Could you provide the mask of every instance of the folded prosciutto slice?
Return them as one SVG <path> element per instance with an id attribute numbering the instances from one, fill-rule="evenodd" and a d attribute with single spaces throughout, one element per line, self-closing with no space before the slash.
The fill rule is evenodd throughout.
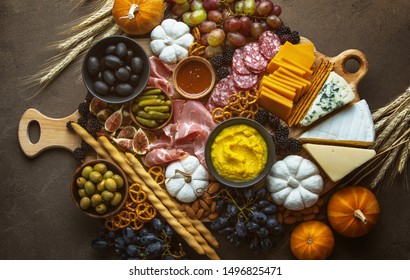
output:
<path id="1" fill-rule="evenodd" d="M 189 154 L 194 155 L 198 158 L 203 165 L 205 165 L 205 158 L 204 156 L 205 144 L 209 134 L 216 125 L 213 120 L 211 114 L 206 109 L 203 103 L 199 101 L 187 100 L 189 101 L 177 99 L 173 101 L 174 109 L 173 123 L 168 125 L 163 128 L 163 133 L 156 142 L 150 145 L 150 151 L 146 157 L 146 163 L 148 166 L 152 166 L 154 162 L 158 162 L 157 158 L 163 159 L 164 150 L 170 152 L 174 157 L 165 157 L 170 159 L 168 162 L 179 159 L 180 158 L 176 158 L 178 154 L 176 151 L 183 151 Z M 182 158 L 187 155 L 180 154 Z M 167 162 L 162 162 L 162 164 L 167 163 Z"/>
<path id="2" fill-rule="evenodd" d="M 159 88 L 164 92 L 171 97 L 175 95 L 175 91 L 173 87 L 169 81 L 169 79 L 172 74 L 172 68 L 168 65 L 164 63 L 158 58 L 156 56 L 152 56 L 149 58 L 150 66 L 150 75 L 148 83 L 149 86 L 153 86 L 154 87 Z"/>
<path id="3" fill-rule="evenodd" d="M 156 165 L 162 165 L 185 157 L 189 155 L 189 154 L 181 149 L 170 149 L 158 148 L 147 153 L 145 157 L 145 164 L 150 167 Z"/>

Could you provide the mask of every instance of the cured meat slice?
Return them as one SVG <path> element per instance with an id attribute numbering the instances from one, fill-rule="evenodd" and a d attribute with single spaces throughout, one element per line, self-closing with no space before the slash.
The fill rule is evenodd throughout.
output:
<path id="1" fill-rule="evenodd" d="M 246 68 L 244 61 L 244 55 L 243 48 L 239 48 L 235 50 L 232 60 L 232 65 L 234 72 L 244 75 L 252 73 Z"/>
<path id="2" fill-rule="evenodd" d="M 244 46 L 244 62 L 247 69 L 255 73 L 259 73 L 263 72 L 266 68 L 268 62 L 265 58 L 260 52 L 259 43 L 257 42 L 252 42 Z"/>
<path id="3" fill-rule="evenodd" d="M 189 154 L 181 149 L 170 149 L 158 148 L 147 153 L 145 157 L 145 164 L 149 167 L 156 165 L 161 165 L 169 163 L 183 158 L 189 155 Z"/>
<path id="4" fill-rule="evenodd" d="M 242 75 L 235 72 L 233 74 L 233 79 L 236 87 L 243 90 L 249 89 L 253 87 L 257 84 L 258 79 L 258 75 L 256 74 L 251 73 L 247 75 Z"/>
<path id="5" fill-rule="evenodd" d="M 227 100 L 229 96 L 237 91 L 235 87 L 235 84 L 233 80 L 233 77 L 234 76 L 230 75 L 225 78 L 219 81 L 217 85 L 216 85 L 211 93 L 211 95 L 206 106 L 207 110 L 211 112 L 217 107 L 221 107 L 221 108 L 227 105 Z M 234 70 L 233 73 L 235 73 Z"/>
<path id="6" fill-rule="evenodd" d="M 280 38 L 273 32 L 268 30 L 268 31 L 263 32 L 259 38 L 258 43 L 260 48 L 260 52 L 268 61 L 272 59 L 276 54 L 279 50 L 281 45 Z"/>

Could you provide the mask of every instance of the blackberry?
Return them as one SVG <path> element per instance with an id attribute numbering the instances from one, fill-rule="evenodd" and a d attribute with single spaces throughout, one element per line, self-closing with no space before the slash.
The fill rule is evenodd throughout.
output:
<path id="1" fill-rule="evenodd" d="M 81 149 L 86 153 L 93 151 L 93 149 L 88 143 L 83 140 L 82 139 L 81 145 Z"/>
<path id="2" fill-rule="evenodd" d="M 299 153 L 301 151 L 302 147 L 302 143 L 298 140 L 293 138 L 289 138 L 286 145 L 287 149 L 290 153 Z"/>
<path id="3" fill-rule="evenodd" d="M 279 36 L 281 43 L 281 44 L 285 44 L 287 42 L 285 41 L 290 41 L 292 36 L 289 34 L 284 34 L 280 36 Z"/>
<path id="4" fill-rule="evenodd" d="M 94 96 L 88 91 L 87 92 L 87 93 L 85 97 L 85 101 L 88 103 L 90 103 L 92 100 Z"/>
<path id="5" fill-rule="evenodd" d="M 280 120 L 278 116 L 274 114 L 270 113 L 269 112 L 268 120 L 268 124 L 271 125 L 274 130 L 275 130 L 279 127 L 280 123 Z"/>
<path id="6" fill-rule="evenodd" d="M 288 138 L 289 132 L 289 128 L 286 126 L 279 126 L 275 134 L 277 142 L 282 145 L 286 145 Z"/>
<path id="7" fill-rule="evenodd" d="M 74 130 L 72 126 L 72 121 L 69 121 L 66 123 L 66 127 L 69 131 L 74 132 Z"/>
<path id="8" fill-rule="evenodd" d="M 79 104 L 78 108 L 78 112 L 83 116 L 87 116 L 90 111 L 89 110 L 89 104 L 87 102 L 83 102 Z"/>
<path id="9" fill-rule="evenodd" d="M 293 44 L 298 44 L 300 41 L 300 37 L 298 32 L 297 31 L 293 31 L 287 36 L 289 36 L 288 41 Z"/>
<path id="10" fill-rule="evenodd" d="M 102 124 L 99 121 L 95 116 L 91 116 L 93 117 L 89 117 L 87 121 L 86 127 L 85 127 L 86 129 L 89 133 L 94 135 L 95 134 L 102 128 Z"/>
<path id="11" fill-rule="evenodd" d="M 265 125 L 267 123 L 269 116 L 269 112 L 262 108 L 260 108 L 255 115 L 255 121 L 256 121 L 262 125 Z"/>
<path id="12" fill-rule="evenodd" d="M 87 118 L 83 117 L 81 117 L 77 120 L 77 124 L 78 124 L 84 128 L 86 127 L 87 123 Z"/>
<path id="13" fill-rule="evenodd" d="M 276 31 L 276 34 L 279 36 L 283 35 L 288 34 L 291 32 L 291 29 L 288 27 L 284 25 L 280 26 Z"/>
<path id="14" fill-rule="evenodd" d="M 81 147 L 77 147 L 73 152 L 73 154 L 75 158 L 75 159 L 79 160 L 83 160 L 85 159 L 86 153 Z"/>
<path id="15" fill-rule="evenodd" d="M 220 80 L 221 80 L 226 77 L 230 74 L 230 70 L 229 67 L 225 66 L 223 66 L 216 69 L 216 75 L 219 81 Z"/>
<path id="16" fill-rule="evenodd" d="M 229 48 L 225 48 L 223 52 L 223 63 L 227 65 L 231 65 L 233 57 L 235 50 L 231 48 L 227 47 Z"/>
<path id="17" fill-rule="evenodd" d="M 220 53 L 218 54 L 217 54 L 213 57 L 212 57 L 210 61 L 212 65 L 215 69 L 219 69 L 224 63 L 224 59 L 222 54 Z"/>

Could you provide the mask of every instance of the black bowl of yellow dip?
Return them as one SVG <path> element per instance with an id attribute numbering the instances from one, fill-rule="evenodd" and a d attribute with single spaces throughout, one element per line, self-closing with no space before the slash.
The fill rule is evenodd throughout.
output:
<path id="1" fill-rule="evenodd" d="M 209 171 L 218 182 L 227 186 L 239 188 L 249 187 L 258 183 L 266 177 L 275 161 L 275 147 L 271 136 L 267 130 L 257 122 L 253 120 L 245 118 L 232 118 L 221 123 L 212 131 L 208 138 L 205 148 L 205 159 Z"/>

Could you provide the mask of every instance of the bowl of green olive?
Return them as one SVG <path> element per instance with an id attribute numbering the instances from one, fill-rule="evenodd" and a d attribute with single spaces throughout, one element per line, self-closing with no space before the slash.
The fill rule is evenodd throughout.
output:
<path id="1" fill-rule="evenodd" d="M 114 215 L 123 207 L 128 196 L 128 184 L 126 176 L 120 167 L 113 163 L 102 159 L 89 161 L 84 163 L 76 169 L 70 186 L 71 196 L 74 202 L 82 212 L 91 217 L 96 218 L 103 218 L 105 219 Z"/>

